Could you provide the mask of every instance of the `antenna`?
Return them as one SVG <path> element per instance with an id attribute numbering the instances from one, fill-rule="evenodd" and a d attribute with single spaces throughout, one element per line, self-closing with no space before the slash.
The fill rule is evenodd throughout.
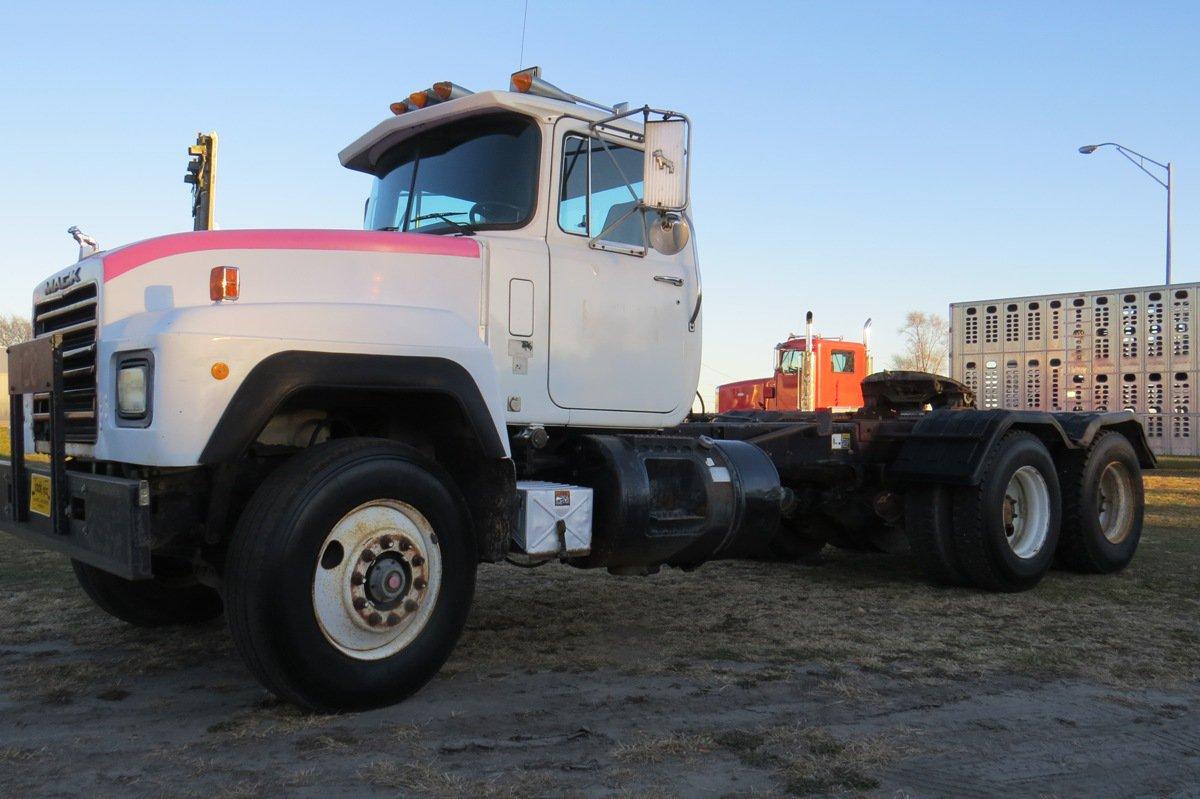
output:
<path id="1" fill-rule="evenodd" d="M 529 0 L 525 0 L 522 27 L 520 51 L 520 56 L 517 65 L 518 69 L 523 68 L 524 62 L 524 56 L 527 18 L 528 12 Z"/>

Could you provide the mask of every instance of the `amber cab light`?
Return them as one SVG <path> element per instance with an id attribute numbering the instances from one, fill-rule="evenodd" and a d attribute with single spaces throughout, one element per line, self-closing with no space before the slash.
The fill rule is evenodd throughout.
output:
<path id="1" fill-rule="evenodd" d="M 240 293 L 240 280 L 238 267 L 219 266 L 213 268 L 210 273 L 210 299 L 215 302 L 226 300 L 238 300 Z"/>
<path id="2" fill-rule="evenodd" d="M 532 87 L 535 74 L 534 70 L 525 70 L 511 75 L 511 82 L 513 87 L 520 93 L 529 93 Z"/>

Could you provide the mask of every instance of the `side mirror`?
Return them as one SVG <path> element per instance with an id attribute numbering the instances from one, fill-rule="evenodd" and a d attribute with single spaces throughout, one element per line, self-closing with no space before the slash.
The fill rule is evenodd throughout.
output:
<path id="1" fill-rule="evenodd" d="M 686 247 L 690 239 L 690 228 L 687 222 L 680 214 L 672 212 L 668 213 L 656 212 L 648 209 L 646 216 L 647 239 L 651 247 L 663 254 L 669 256 L 677 254 Z"/>
<path id="2" fill-rule="evenodd" d="M 680 212 L 686 209 L 688 203 L 689 171 L 688 147 L 690 136 L 690 127 L 686 119 L 672 117 L 660 120 L 647 120 L 644 125 L 644 160 L 643 173 L 644 181 L 643 200 L 646 207 L 654 210 Z"/>

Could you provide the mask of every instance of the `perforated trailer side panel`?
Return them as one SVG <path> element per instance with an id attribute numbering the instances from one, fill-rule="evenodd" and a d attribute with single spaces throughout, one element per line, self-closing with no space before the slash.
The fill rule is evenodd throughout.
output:
<path id="1" fill-rule="evenodd" d="M 1145 430 L 1150 445 L 1157 454 L 1200 456 L 1200 364 L 1195 337 L 1200 284 L 1193 283 L 960 302 L 951 305 L 951 376 L 975 390 L 979 407 L 1052 411 L 1100 411 L 1133 410 Z"/>

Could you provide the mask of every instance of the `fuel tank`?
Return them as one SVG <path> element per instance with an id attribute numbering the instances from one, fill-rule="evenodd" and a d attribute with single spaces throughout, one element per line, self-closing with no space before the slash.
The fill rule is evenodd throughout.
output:
<path id="1" fill-rule="evenodd" d="M 590 555 L 570 561 L 575 565 L 630 573 L 662 566 L 694 567 L 708 560 L 762 557 L 778 530 L 784 492 L 774 465 L 763 451 L 749 442 L 683 436 L 596 434 L 579 438 L 580 454 L 574 482 L 594 489 L 593 539 Z"/>

